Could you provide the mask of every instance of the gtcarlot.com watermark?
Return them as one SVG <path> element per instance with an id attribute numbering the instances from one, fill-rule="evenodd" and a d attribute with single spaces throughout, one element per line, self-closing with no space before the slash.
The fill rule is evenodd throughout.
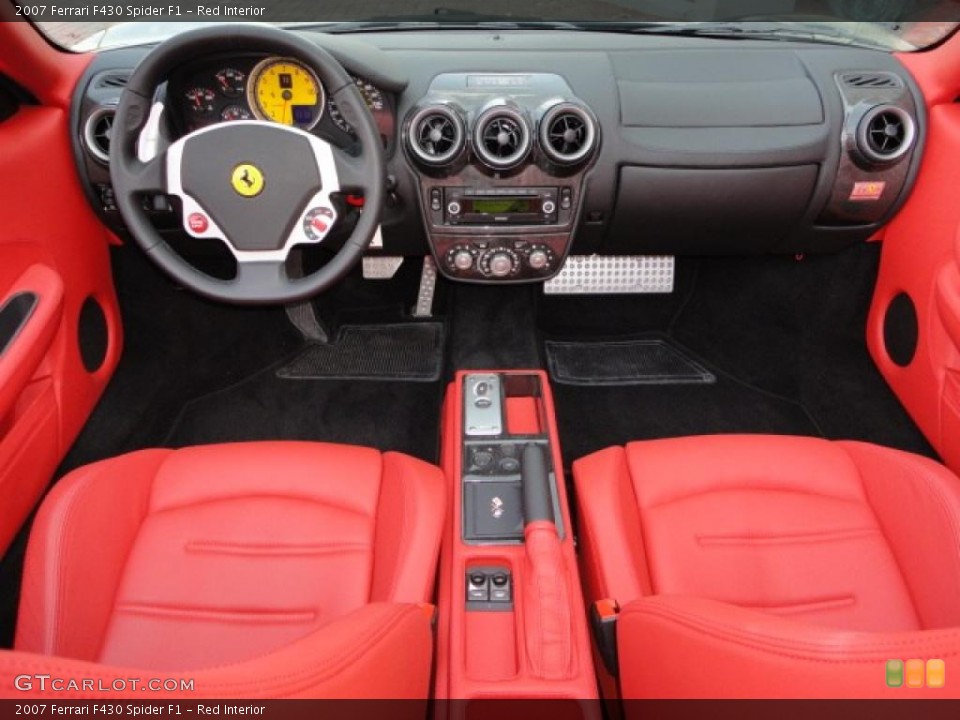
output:
<path id="1" fill-rule="evenodd" d="M 176 678 L 115 678 L 111 679 L 97 678 L 69 678 L 43 674 L 21 674 L 14 677 L 14 685 L 17 690 L 25 692 L 38 691 L 69 692 L 182 692 L 193 692 L 195 683 L 194 679 Z"/>

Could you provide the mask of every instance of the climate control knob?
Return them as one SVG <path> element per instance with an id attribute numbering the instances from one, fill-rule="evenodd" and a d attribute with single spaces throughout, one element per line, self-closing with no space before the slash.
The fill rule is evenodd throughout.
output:
<path id="1" fill-rule="evenodd" d="M 477 253 L 467 246 L 460 245 L 452 248 L 446 253 L 445 260 L 445 264 L 450 271 L 456 273 L 466 273 L 473 269 L 476 261 Z"/>
<path id="2" fill-rule="evenodd" d="M 482 258 L 481 265 L 481 271 L 486 275 L 498 278 L 505 278 L 512 274 L 518 269 L 519 263 L 516 254 L 509 250 L 503 249 L 491 251 Z"/>
<path id="3" fill-rule="evenodd" d="M 473 255 L 468 250 L 460 249 L 454 253 L 451 261 L 454 268 L 460 271 L 466 271 L 471 269 L 473 265 Z"/>
<path id="4" fill-rule="evenodd" d="M 541 270 L 547 267 L 549 263 L 549 255 L 543 250 L 538 250 L 531 251 L 528 257 L 528 262 L 530 267 L 535 270 Z"/>

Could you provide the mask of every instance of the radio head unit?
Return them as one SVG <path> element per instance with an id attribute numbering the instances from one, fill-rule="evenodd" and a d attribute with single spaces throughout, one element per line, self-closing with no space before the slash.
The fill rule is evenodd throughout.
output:
<path id="1" fill-rule="evenodd" d="M 443 188 L 443 225 L 552 225 L 558 223 L 558 188 L 539 187 L 535 188 L 503 188 L 493 189 Z"/>

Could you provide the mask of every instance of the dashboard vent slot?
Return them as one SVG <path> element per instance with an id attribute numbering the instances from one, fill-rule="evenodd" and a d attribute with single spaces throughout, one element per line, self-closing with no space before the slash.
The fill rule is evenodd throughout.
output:
<path id="1" fill-rule="evenodd" d="M 594 120 L 586 110 L 578 106 L 564 103 L 555 106 L 548 111 L 541 122 L 540 141 L 543 151 L 550 160 L 562 165 L 572 165 L 584 161 L 594 149 L 597 137 L 596 124 Z"/>
<path id="2" fill-rule="evenodd" d="M 857 144 L 860 151 L 868 160 L 877 163 L 890 163 L 903 157 L 912 147 L 916 134 L 915 120 L 904 109 L 893 105 L 880 105 L 872 108 L 865 114 L 858 127 Z"/>
<path id="3" fill-rule="evenodd" d="M 129 76 L 125 74 L 106 74 L 99 77 L 95 84 L 95 88 L 125 88 L 128 82 Z"/>
<path id="4" fill-rule="evenodd" d="M 895 75 L 888 73 L 847 73 L 841 76 L 841 81 L 845 86 L 858 89 L 898 89 L 902 87 L 902 81 Z"/>
<path id="5" fill-rule="evenodd" d="M 459 114 L 451 108 L 440 105 L 425 108 L 416 113 L 410 123 L 407 139 L 408 147 L 417 159 L 428 165 L 439 166 L 450 164 L 462 151 L 465 145 L 464 124 Z"/>
<path id="6" fill-rule="evenodd" d="M 84 126 L 84 140 L 88 151 L 99 161 L 106 164 L 109 160 L 110 145 L 112 137 L 115 114 L 115 107 L 100 107 L 93 111 L 87 119 Z"/>
<path id="7" fill-rule="evenodd" d="M 482 114 L 476 124 L 474 139 L 475 150 L 479 158 L 490 167 L 497 170 L 509 169 L 521 163 L 529 153 L 531 145 L 530 131 L 524 117 L 518 112 L 508 107 L 495 107 Z"/>

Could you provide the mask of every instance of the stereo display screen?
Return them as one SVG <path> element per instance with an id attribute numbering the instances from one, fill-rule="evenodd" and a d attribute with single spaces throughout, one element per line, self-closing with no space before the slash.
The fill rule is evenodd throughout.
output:
<path id="1" fill-rule="evenodd" d="M 471 207 L 466 211 L 478 214 L 495 215 L 529 213 L 539 212 L 539 203 L 536 199 L 527 197 L 507 197 L 503 198 L 473 198 L 469 200 Z"/>

